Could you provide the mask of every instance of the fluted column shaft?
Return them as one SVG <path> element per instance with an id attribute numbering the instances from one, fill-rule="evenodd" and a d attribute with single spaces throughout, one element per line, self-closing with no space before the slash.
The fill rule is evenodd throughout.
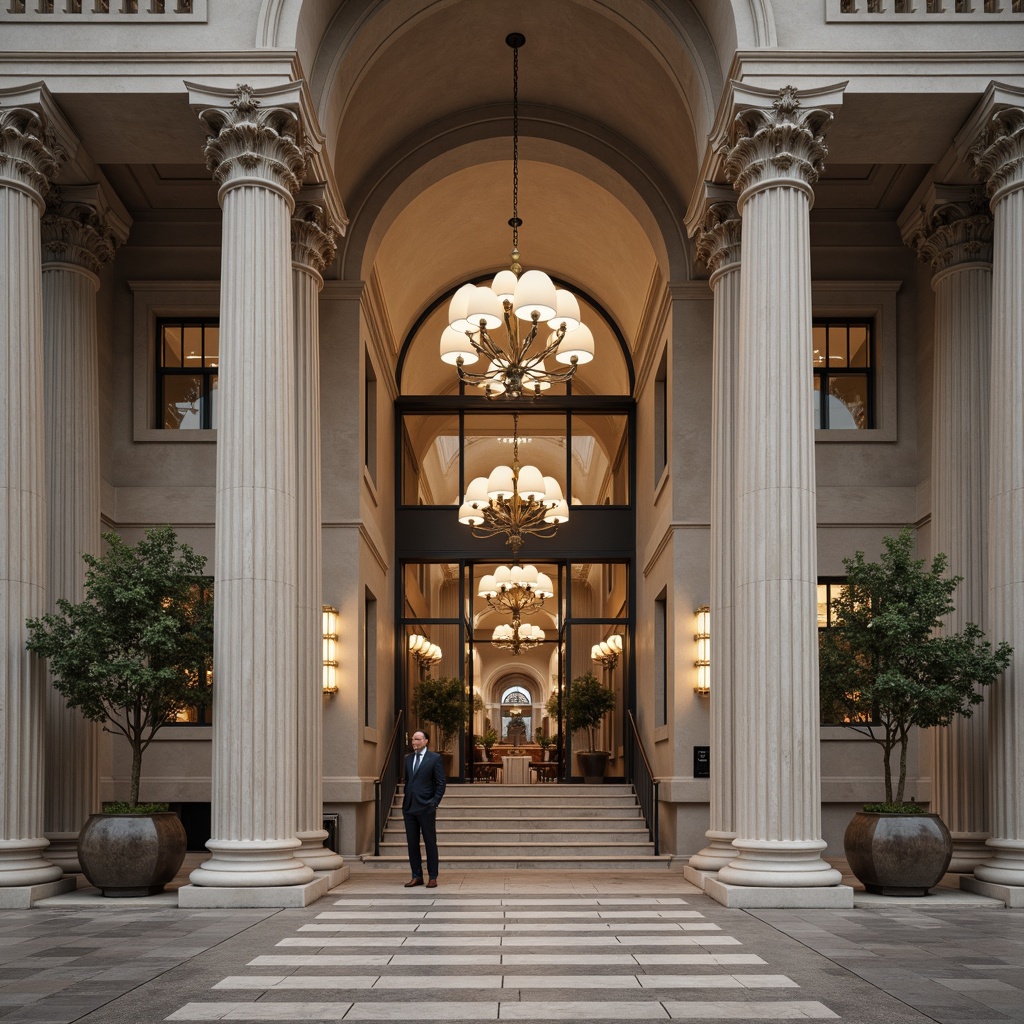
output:
<path id="1" fill-rule="evenodd" d="M 40 223 L 44 195 L 57 168 L 57 157 L 44 117 L 34 109 L 17 105 L 17 96 L 0 93 L 0 262 L 4 269 L 0 279 L 0 463 L 0 703 L 0 886 L 34 885 L 58 880 L 64 872 L 42 856 L 48 844 L 43 835 L 43 664 L 26 650 L 26 619 L 46 612 L 46 527 L 43 392 L 42 302 Z"/>
<path id="2" fill-rule="evenodd" d="M 956 609 L 943 625 L 950 633 L 960 631 L 967 622 L 986 622 L 989 398 L 992 272 L 991 268 L 992 220 L 980 191 L 969 186 L 935 184 L 903 235 L 935 272 L 932 283 L 935 299 L 931 478 L 932 482 L 931 530 L 933 551 L 948 555 L 950 574 L 965 577 L 956 598 Z M 950 871 L 968 872 L 987 857 L 986 716 L 978 713 L 968 719 L 956 718 L 950 726 L 931 730 L 933 757 L 933 810 L 940 814 L 952 833 L 954 848 Z"/>
<path id="3" fill-rule="evenodd" d="M 97 212 L 95 203 L 73 194 L 81 190 L 52 189 L 43 221 L 43 262 L 42 285 L 46 457 L 48 606 L 53 611 L 59 598 L 78 604 L 84 599 L 84 553 L 100 554 L 99 398 L 96 305 L 99 269 L 113 257 L 117 240 Z M 44 832 L 50 843 L 48 858 L 69 873 L 78 871 L 77 834 L 89 815 L 99 809 L 98 726 L 67 706 L 52 684 L 46 687 L 46 741 L 47 761 L 44 806 Z"/>
<path id="4" fill-rule="evenodd" d="M 734 597 L 735 592 L 734 561 L 735 448 L 737 387 L 736 362 L 740 307 L 740 220 L 734 196 L 715 186 L 706 186 L 707 211 L 697 235 L 698 256 L 711 270 L 710 285 L 714 295 L 710 549 L 710 603 L 712 680 L 710 694 L 711 759 L 708 845 L 688 860 L 691 867 L 704 871 L 717 871 L 734 859 L 735 817 L 734 776 Z"/>
<path id="5" fill-rule="evenodd" d="M 823 137 L 832 115 L 825 109 L 803 110 L 794 88 L 785 88 L 771 104 L 741 111 L 726 168 L 740 192 L 743 244 L 740 285 L 736 452 L 736 704 L 745 710 L 736 720 L 736 859 L 719 871 L 719 880 L 728 884 L 794 887 L 838 884 L 840 877 L 821 857 L 819 734 L 816 611 L 817 555 L 812 372 L 809 216 L 811 189 L 825 153 Z"/>
<path id="6" fill-rule="evenodd" d="M 215 564 L 215 698 L 211 858 L 190 875 L 194 884 L 208 886 L 267 886 L 306 883 L 314 873 L 295 858 L 296 840 L 296 564 L 295 371 L 290 228 L 293 200 L 304 167 L 297 124 L 297 86 L 258 93 L 241 86 L 233 99 L 222 91 L 194 89 L 190 98 L 213 133 L 205 150 L 217 184 L 223 213 Z"/>
<path id="7" fill-rule="evenodd" d="M 994 641 L 1008 641 L 1014 648 L 1012 664 L 986 695 L 991 747 L 990 755 L 991 859 L 976 868 L 975 876 L 982 881 L 1024 887 L 1024 365 L 1024 248 L 1024 102 L 994 112 L 972 153 L 978 175 L 985 183 L 994 220 L 991 373 L 988 632 Z"/>
<path id="8" fill-rule="evenodd" d="M 322 681 L 322 546 L 319 326 L 318 297 L 324 282 L 320 271 L 335 258 L 335 233 L 322 206 L 301 196 L 291 223 L 296 398 L 297 542 L 297 721 L 298 743 L 297 784 L 297 837 L 302 845 L 295 856 L 315 871 L 342 868 L 344 860 L 323 846 L 328 834 L 322 827 L 323 686 Z"/>

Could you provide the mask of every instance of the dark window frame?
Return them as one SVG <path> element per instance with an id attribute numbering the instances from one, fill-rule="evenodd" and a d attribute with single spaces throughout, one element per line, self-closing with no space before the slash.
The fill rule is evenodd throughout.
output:
<path id="1" fill-rule="evenodd" d="M 156 429 L 172 431 L 176 429 L 166 425 L 165 393 L 165 381 L 172 377 L 201 377 L 201 393 L 197 397 L 200 406 L 201 430 L 214 430 L 212 423 L 212 402 L 213 382 L 219 375 L 219 335 L 217 363 L 211 366 L 206 366 L 206 328 L 220 328 L 218 316 L 194 316 L 188 317 L 162 316 L 157 318 L 155 335 L 156 353 Z M 186 327 L 201 327 L 203 332 L 202 341 L 203 348 L 199 367 L 174 367 L 165 365 L 164 328 L 177 325 L 183 332 Z"/>
<path id="2" fill-rule="evenodd" d="M 195 712 L 195 720 L 181 720 L 172 718 L 165 722 L 163 727 L 212 727 L 213 706 L 212 701 L 203 707 L 197 707 L 191 706 L 183 710 Z M 200 588 L 200 598 L 204 601 L 214 599 L 214 577 L 205 575 L 197 578 L 196 586 Z M 212 664 L 207 673 L 208 687 L 212 690 L 214 678 L 214 670 Z"/>
<path id="3" fill-rule="evenodd" d="M 845 587 L 847 583 L 847 578 L 842 576 L 826 576 L 817 578 L 817 586 L 826 586 L 826 616 L 824 625 L 818 624 L 818 630 L 819 634 L 832 626 L 832 611 L 831 604 L 834 596 L 832 591 L 833 587 Z M 823 727 L 839 727 L 848 728 L 858 726 L 868 727 L 879 724 L 877 713 L 873 710 L 870 720 L 860 722 L 827 720 L 825 710 L 819 699 L 819 724 Z"/>
<path id="4" fill-rule="evenodd" d="M 829 425 L 829 403 L 825 400 L 829 395 L 830 382 L 845 377 L 866 377 L 866 405 L 863 424 L 853 434 L 876 428 L 877 384 L 876 378 L 877 352 L 877 331 L 875 318 L 870 316 L 813 316 L 812 321 L 812 338 L 814 328 L 825 328 L 826 338 L 823 364 L 819 365 L 812 350 L 813 378 L 819 398 L 819 422 L 816 429 L 825 430 L 844 430 Z M 846 366 L 831 366 L 829 360 L 827 330 L 832 327 L 864 327 L 867 332 L 867 355 L 866 366 L 850 366 L 848 341 Z"/>

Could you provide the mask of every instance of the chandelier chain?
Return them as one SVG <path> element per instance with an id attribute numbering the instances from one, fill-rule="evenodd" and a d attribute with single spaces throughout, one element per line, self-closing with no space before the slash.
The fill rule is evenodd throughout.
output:
<path id="1" fill-rule="evenodd" d="M 508 223 L 512 228 L 511 270 L 518 276 L 522 269 L 519 262 L 520 256 L 518 245 L 518 230 L 522 223 L 518 215 L 519 161 L 519 117 L 518 84 L 519 48 L 526 40 L 521 34 L 512 33 L 505 40 L 513 50 L 513 188 L 512 203 L 513 207 L 512 216 Z"/>

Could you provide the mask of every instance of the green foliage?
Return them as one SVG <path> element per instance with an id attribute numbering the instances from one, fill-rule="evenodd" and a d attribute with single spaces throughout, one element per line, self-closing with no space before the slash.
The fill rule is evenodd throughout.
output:
<path id="1" fill-rule="evenodd" d="M 596 749 L 596 730 L 605 715 L 615 707 L 616 699 L 614 693 L 603 685 L 593 674 L 589 672 L 573 680 L 569 688 L 565 706 L 569 729 L 573 732 L 583 729 L 588 731 L 591 752 Z M 557 711 L 559 704 L 556 693 L 549 699 L 548 704 L 554 704 Z"/>
<path id="2" fill-rule="evenodd" d="M 130 813 L 144 815 L 159 813 L 168 811 L 170 806 L 166 803 L 138 803 L 134 805 L 123 801 L 105 803 L 103 813 L 118 814 L 126 814 Z"/>
<path id="3" fill-rule="evenodd" d="M 538 732 L 535 737 L 537 744 L 543 749 L 547 749 L 553 746 L 556 742 L 556 738 L 554 735 L 548 736 L 542 732 Z"/>
<path id="4" fill-rule="evenodd" d="M 472 712 L 477 704 L 483 705 L 478 696 L 471 703 L 463 679 L 442 677 L 437 679 L 429 678 L 420 681 L 415 688 L 413 698 L 413 711 L 417 718 L 436 727 L 438 734 L 435 749 L 440 752 L 448 749 L 454 737 L 458 735 L 460 729 L 469 722 Z"/>
<path id="5" fill-rule="evenodd" d="M 174 531 L 169 526 L 151 530 L 134 546 L 125 543 L 116 533 L 103 534 L 108 550 L 100 558 L 86 553 L 85 600 L 76 605 L 61 599 L 57 612 L 28 621 L 28 649 L 47 659 L 55 686 L 69 708 L 78 709 L 87 719 L 104 724 L 105 731 L 119 731 L 130 741 L 133 757 L 129 806 L 137 806 L 141 758 L 156 732 L 185 707 L 206 707 L 211 697 L 205 674 L 212 664 L 213 626 L 212 600 L 204 594 L 200 579 L 206 560 L 184 544 L 178 545 Z"/>
<path id="6" fill-rule="evenodd" d="M 872 813 L 922 814 L 928 813 L 926 808 L 914 803 L 885 802 L 887 803 L 864 804 L 863 810 Z"/>
<path id="7" fill-rule="evenodd" d="M 900 749 L 900 764 L 895 803 L 903 804 L 910 727 L 946 726 L 957 716 L 969 717 L 984 697 L 978 688 L 990 684 L 1010 663 L 1013 648 L 1002 642 L 994 651 L 979 627 L 970 622 L 958 633 L 940 633 L 944 618 L 954 611 L 952 595 L 963 578 L 946 576 L 947 556 L 938 553 L 927 570 L 924 561 L 911 558 L 915 534 L 907 528 L 897 537 L 884 538 L 885 551 L 878 562 L 865 562 L 863 551 L 844 561 L 848 581 L 832 601 L 833 625 L 819 634 L 822 705 L 837 709 L 839 717 L 883 747 L 887 803 L 894 803 L 891 756 L 894 749 Z M 875 734 L 876 726 L 862 724 L 873 720 L 882 734 Z"/>
<path id="8" fill-rule="evenodd" d="M 495 729 L 491 727 L 488 727 L 481 738 L 481 741 L 489 758 L 491 749 L 498 741 L 499 737 Z"/>

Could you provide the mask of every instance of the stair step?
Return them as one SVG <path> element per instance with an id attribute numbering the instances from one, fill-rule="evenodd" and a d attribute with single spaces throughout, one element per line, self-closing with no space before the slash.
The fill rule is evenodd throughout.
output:
<path id="1" fill-rule="evenodd" d="M 499 783 L 478 783 L 451 784 L 446 787 L 445 799 L 484 795 L 493 799 L 497 798 L 504 799 L 511 795 L 522 794 L 537 800 L 549 799 L 560 800 L 579 797 L 610 797 L 614 796 L 634 798 L 634 792 L 631 786 L 618 784 L 600 785 L 561 784 L 553 782 L 536 784 L 510 785 Z M 404 792 L 403 784 L 399 784 L 397 792 Z"/>
<path id="2" fill-rule="evenodd" d="M 514 852 L 505 844 L 447 842 L 439 845 L 442 853 L 447 851 L 450 856 L 466 855 L 479 857 L 486 856 L 515 856 L 519 859 L 531 857 L 535 854 L 539 856 L 559 856 L 563 857 L 620 855 L 645 856 L 653 853 L 653 845 L 648 842 L 620 843 L 613 842 L 595 843 L 558 843 L 516 844 Z M 385 842 L 380 845 L 382 854 L 400 855 L 407 848 L 404 842 Z"/>
<path id="3" fill-rule="evenodd" d="M 518 857 L 514 855 L 500 856 L 446 856 L 442 849 L 440 855 L 441 874 L 447 871 L 471 870 L 475 871 L 488 870 L 536 869 L 549 871 L 570 872 L 614 870 L 664 870 L 670 867 L 672 858 L 667 855 L 624 856 L 616 855 L 567 857 L 563 856 L 548 856 Z M 375 857 L 366 854 L 362 859 L 363 866 L 369 869 L 408 870 L 408 857 L 404 854 Z"/>

